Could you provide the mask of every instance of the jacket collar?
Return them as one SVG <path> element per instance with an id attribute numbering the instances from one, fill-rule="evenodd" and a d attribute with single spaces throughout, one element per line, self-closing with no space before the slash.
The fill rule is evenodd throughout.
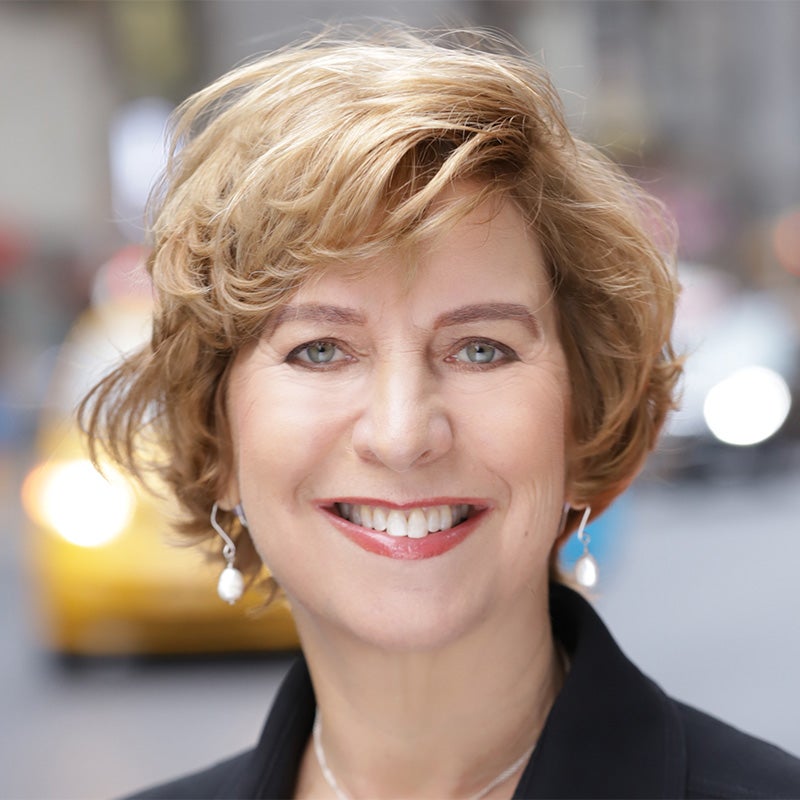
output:
<path id="1" fill-rule="evenodd" d="M 536 748 L 514 792 L 514 798 L 600 798 L 679 797 L 685 794 L 686 778 L 685 738 L 678 713 L 672 701 L 625 657 L 590 604 L 578 594 L 565 586 L 551 586 L 550 605 L 555 638 L 563 645 L 570 659 L 570 671 L 550 713 Z M 291 798 L 300 762 L 311 732 L 315 710 L 315 696 L 304 658 L 294 663 L 281 686 L 255 752 L 238 778 L 234 792 L 236 797 Z"/>
<path id="2" fill-rule="evenodd" d="M 311 734 L 316 708 L 316 701 L 306 661 L 302 655 L 292 665 L 279 689 L 258 743 L 235 786 L 231 797 L 283 800 L 293 797 L 296 779 L 304 752 Z"/>
<path id="3" fill-rule="evenodd" d="M 681 797 L 685 795 L 686 777 L 685 740 L 682 725 L 675 704 L 625 657 L 592 607 L 582 596 L 564 586 L 555 585 L 551 588 L 550 603 L 555 637 L 566 649 L 571 665 L 565 683 L 552 708 L 537 746 L 515 790 L 514 798 L 577 798 Z"/>

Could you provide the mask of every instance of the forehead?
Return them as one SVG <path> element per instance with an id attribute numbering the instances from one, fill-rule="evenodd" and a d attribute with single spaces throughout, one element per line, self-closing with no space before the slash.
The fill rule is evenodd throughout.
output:
<path id="1" fill-rule="evenodd" d="M 551 286 L 538 240 L 513 202 L 504 197 L 492 197 L 450 223 L 440 226 L 412 246 L 389 247 L 373 257 L 327 265 L 301 287 L 292 303 L 315 301 L 324 296 L 342 301 L 365 292 L 374 299 L 394 296 L 408 300 L 421 296 L 458 302 L 460 297 L 464 303 L 513 300 L 540 305 L 551 296 Z M 460 187 L 442 195 L 441 203 L 458 203 L 471 188 Z"/>

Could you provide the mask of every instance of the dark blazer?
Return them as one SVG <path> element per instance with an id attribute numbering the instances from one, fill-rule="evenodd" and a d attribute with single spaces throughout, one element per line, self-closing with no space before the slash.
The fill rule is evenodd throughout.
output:
<path id="1" fill-rule="evenodd" d="M 553 586 L 550 598 L 554 632 L 570 656 L 570 671 L 550 713 L 538 743 L 516 787 L 513 798 L 800 798 L 800 761 L 778 748 L 744 734 L 705 714 L 670 699 L 623 655 L 597 614 L 580 595 L 562 586 Z M 305 662 L 301 657 L 292 667 L 280 688 L 257 747 L 204 771 L 137 794 L 135 798 L 291 798 L 301 756 L 310 736 L 316 702 Z"/>

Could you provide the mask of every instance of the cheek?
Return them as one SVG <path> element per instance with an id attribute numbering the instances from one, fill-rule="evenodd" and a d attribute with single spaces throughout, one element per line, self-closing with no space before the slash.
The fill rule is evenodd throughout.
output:
<path id="1" fill-rule="evenodd" d="M 232 387 L 229 397 L 235 453 L 235 468 L 237 485 L 249 516 L 261 507 L 264 512 L 274 515 L 287 508 L 295 510 L 297 503 L 312 489 L 314 478 L 324 472 L 332 455 L 340 451 L 348 421 L 347 415 L 354 404 L 342 396 L 343 387 L 329 387 L 326 391 L 306 380 L 288 375 L 280 368 L 265 368 L 243 373 Z"/>
<path id="2" fill-rule="evenodd" d="M 278 494 L 305 460 L 304 456 L 310 450 L 313 426 L 310 416 L 311 410 L 298 403 L 287 402 L 279 393 L 272 390 L 245 399 L 239 411 L 234 435 L 237 447 L 237 471 L 240 485 L 243 491 L 251 495 L 254 489 L 259 495 Z"/>
<path id="3" fill-rule="evenodd" d="M 488 396 L 481 402 L 470 403 L 468 424 L 463 427 L 472 433 L 464 447 L 472 454 L 476 469 L 490 473 L 501 488 L 507 506 L 503 516 L 502 557 L 509 564 L 508 569 L 523 582 L 529 581 L 531 575 L 543 574 L 558 531 L 566 492 L 566 434 L 569 409 L 566 382 L 561 372 L 548 372 L 542 375 L 527 375 L 518 381 L 508 381 L 490 404 Z"/>
<path id="4" fill-rule="evenodd" d="M 469 449 L 482 460 L 491 464 L 497 473 L 512 479 L 527 475 L 535 483 L 549 473 L 561 480 L 564 470 L 568 406 L 565 380 L 557 374 L 532 375 L 526 375 L 506 381 L 493 388 L 491 392 L 461 395 L 453 400 L 459 409 L 460 425 Z"/>
<path id="5" fill-rule="evenodd" d="M 263 562 L 281 585 L 287 582 L 286 563 L 302 562 L 302 554 L 297 553 L 298 538 L 294 535 L 305 482 L 313 461 L 313 425 L 309 423 L 309 409 L 285 395 L 273 381 L 249 380 L 238 395 L 231 414 L 236 453 L 235 469 L 238 498 L 244 506 L 253 543 Z"/>

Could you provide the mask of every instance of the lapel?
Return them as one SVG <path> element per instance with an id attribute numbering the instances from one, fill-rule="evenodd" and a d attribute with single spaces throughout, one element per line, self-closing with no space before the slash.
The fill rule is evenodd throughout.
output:
<path id="1" fill-rule="evenodd" d="M 548 718 L 536 749 L 514 793 L 514 798 L 629 798 L 684 797 L 686 789 L 686 760 L 684 732 L 675 704 L 625 657 L 590 604 L 575 592 L 563 586 L 551 586 L 551 613 L 555 636 L 567 650 L 571 663 L 569 674 Z"/>
<path id="2" fill-rule="evenodd" d="M 316 706 L 315 697 L 306 662 L 302 655 L 292 665 L 280 687 L 256 748 L 233 786 L 225 791 L 224 797 L 284 800 L 292 797 L 301 759 L 311 734 Z"/>

